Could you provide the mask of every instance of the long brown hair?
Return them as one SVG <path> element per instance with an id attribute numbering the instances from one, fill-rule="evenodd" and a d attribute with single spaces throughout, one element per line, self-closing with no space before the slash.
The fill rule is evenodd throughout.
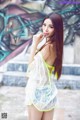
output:
<path id="1" fill-rule="evenodd" d="M 56 48 L 55 46 L 56 50 L 56 54 L 57 56 L 54 62 L 53 66 L 55 67 L 54 74 L 58 73 L 57 74 L 57 80 L 60 78 L 62 69 L 62 63 L 63 49 L 63 23 L 62 16 L 58 14 L 54 13 L 49 14 L 45 19 L 48 18 L 51 20 L 54 27 L 55 33 L 54 31 L 54 35 L 51 37 L 51 41 L 54 45 L 55 42 Z"/>

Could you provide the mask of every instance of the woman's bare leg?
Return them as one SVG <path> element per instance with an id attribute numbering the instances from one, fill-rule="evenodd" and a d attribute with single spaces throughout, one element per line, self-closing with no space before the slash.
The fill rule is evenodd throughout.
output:
<path id="1" fill-rule="evenodd" d="M 50 110 L 52 111 L 45 112 L 44 111 L 43 116 L 41 120 L 53 120 L 53 118 L 54 110 Z"/>
<path id="2" fill-rule="evenodd" d="M 41 120 L 43 113 L 43 112 L 38 111 L 33 105 L 29 105 L 31 106 L 28 106 L 28 112 L 29 120 Z"/>

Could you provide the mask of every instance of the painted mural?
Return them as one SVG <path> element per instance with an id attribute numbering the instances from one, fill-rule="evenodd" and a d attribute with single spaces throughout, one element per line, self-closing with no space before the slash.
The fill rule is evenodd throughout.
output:
<path id="1" fill-rule="evenodd" d="M 42 20 L 43 20 L 46 15 L 52 12 L 61 14 L 63 18 L 64 24 L 64 45 L 68 45 L 69 44 L 73 45 L 75 40 L 76 40 L 75 37 L 76 35 L 80 36 L 80 2 L 77 0 L 0 0 L 0 65 L 1 65 L 10 59 L 16 56 L 22 52 L 26 46 L 30 45 L 30 44 L 32 40 L 32 36 L 36 33 L 37 33 L 41 25 Z M 27 51 L 26 52 L 27 54 Z"/>

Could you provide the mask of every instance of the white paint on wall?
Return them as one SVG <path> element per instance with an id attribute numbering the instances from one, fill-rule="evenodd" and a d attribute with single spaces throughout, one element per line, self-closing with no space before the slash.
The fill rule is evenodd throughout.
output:
<path id="1" fill-rule="evenodd" d="M 63 63 L 68 64 L 73 64 L 74 62 L 74 46 L 70 45 L 65 45 L 63 49 Z"/>

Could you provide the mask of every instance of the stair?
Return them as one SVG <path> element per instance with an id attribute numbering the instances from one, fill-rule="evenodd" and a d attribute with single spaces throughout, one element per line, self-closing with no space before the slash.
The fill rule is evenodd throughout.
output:
<path id="1" fill-rule="evenodd" d="M 8 63 L 6 71 L 3 73 L 2 82 L 3 85 L 10 86 L 18 86 L 25 87 L 27 83 L 27 79 L 29 78 L 26 77 L 26 73 L 28 64 L 27 60 L 26 62 L 20 62 L 20 61 L 15 63 L 13 62 Z M 66 64 L 63 64 L 62 73 L 60 80 L 56 81 L 56 78 L 54 81 L 57 87 L 57 88 L 62 89 L 68 89 L 66 88 L 71 89 L 80 89 L 80 66 L 78 65 L 73 65 L 75 66 L 71 65 L 67 66 Z"/>

